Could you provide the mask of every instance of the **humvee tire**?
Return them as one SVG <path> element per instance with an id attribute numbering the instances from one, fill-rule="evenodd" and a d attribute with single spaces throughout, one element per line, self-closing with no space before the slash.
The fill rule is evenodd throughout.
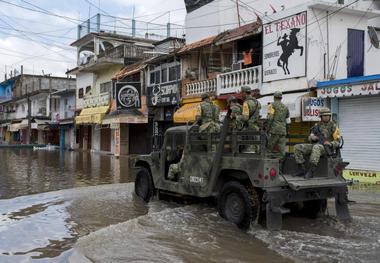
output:
<path id="1" fill-rule="evenodd" d="M 236 181 L 229 181 L 224 185 L 220 194 L 217 201 L 218 211 L 221 217 L 237 225 L 241 229 L 245 230 L 249 228 L 252 221 L 256 221 L 260 212 L 259 205 L 258 195 L 254 189 L 248 189 L 243 185 Z"/>
<path id="2" fill-rule="evenodd" d="M 153 183 L 152 178 L 149 171 L 144 167 L 140 167 L 139 170 L 136 175 L 135 184 L 135 191 L 136 195 L 143 199 L 145 202 L 149 202 L 153 196 L 154 194 L 154 187 Z"/>

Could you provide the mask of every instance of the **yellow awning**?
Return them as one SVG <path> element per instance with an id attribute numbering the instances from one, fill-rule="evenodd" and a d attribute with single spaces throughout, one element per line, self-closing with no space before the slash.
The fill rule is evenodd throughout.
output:
<path id="1" fill-rule="evenodd" d="M 194 122 L 196 118 L 196 116 L 198 112 L 198 108 L 200 104 L 200 102 L 196 102 L 198 103 L 193 103 L 185 104 L 174 113 L 173 122 L 175 123 L 179 123 Z"/>
<path id="2" fill-rule="evenodd" d="M 90 108 L 86 108 L 81 111 L 80 115 L 75 118 L 76 125 L 77 124 L 101 124 L 104 117 L 108 111 L 109 110 L 109 106 L 102 106 L 100 107 Z"/>
<path id="3" fill-rule="evenodd" d="M 201 102 L 197 99 L 196 102 L 187 103 L 185 104 L 174 113 L 174 115 L 173 119 L 174 123 L 181 123 L 194 122 L 196 118 L 196 116 L 198 112 L 198 108 Z M 221 111 L 226 107 L 226 102 L 223 100 L 216 99 L 218 100 L 213 100 L 212 102 L 219 107 Z"/>

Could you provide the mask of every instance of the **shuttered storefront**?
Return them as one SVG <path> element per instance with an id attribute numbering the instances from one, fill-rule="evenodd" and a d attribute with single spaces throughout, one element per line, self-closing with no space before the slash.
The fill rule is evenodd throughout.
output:
<path id="1" fill-rule="evenodd" d="M 343 160 L 350 162 L 348 169 L 354 169 L 374 171 L 380 171 L 380 96 L 368 96 L 360 98 L 343 98 L 339 99 L 339 127 L 345 143 L 342 152 Z"/>

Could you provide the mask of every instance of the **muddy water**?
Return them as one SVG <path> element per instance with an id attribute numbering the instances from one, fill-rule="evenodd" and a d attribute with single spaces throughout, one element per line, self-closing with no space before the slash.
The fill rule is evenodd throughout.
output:
<path id="1" fill-rule="evenodd" d="M 132 262 L 136 261 L 161 262 L 377 262 L 380 257 L 380 201 L 378 188 L 370 192 L 354 190 L 349 198 L 357 202 L 350 205 L 354 221 L 349 224 L 343 224 L 335 220 L 334 213 L 330 203 L 328 216 L 315 220 L 287 216 L 284 221 L 284 231 L 271 232 L 259 226 L 253 226 L 249 232 L 242 232 L 218 216 L 214 208 L 206 205 L 184 205 L 156 200 L 147 205 L 133 195 L 133 183 L 101 185 L 56 191 L 57 189 L 127 181 L 131 180 L 124 169 L 109 156 L 103 156 L 74 153 L 66 153 L 63 158 L 59 153 L 39 153 L 24 151 L 0 152 L 0 186 L 2 197 L 0 201 L 0 262 L 79 262 L 85 258 L 95 262 Z M 3 157 L 16 160 L 4 161 Z M 48 181 L 42 187 L 38 183 Z M 32 193 L 51 191 L 46 193 L 32 194 Z M 3 171 L 9 171 L 5 177 Z M 12 187 L 13 191 L 9 191 L 8 187 Z"/>
<path id="2" fill-rule="evenodd" d="M 49 151 L 34 151 L 27 149 L 14 150 L 0 149 L 0 199 L 10 198 L 18 196 L 70 188 L 102 184 L 130 182 L 132 178 L 128 176 L 128 161 L 126 158 L 116 159 L 109 155 L 91 154 L 85 152 Z"/>

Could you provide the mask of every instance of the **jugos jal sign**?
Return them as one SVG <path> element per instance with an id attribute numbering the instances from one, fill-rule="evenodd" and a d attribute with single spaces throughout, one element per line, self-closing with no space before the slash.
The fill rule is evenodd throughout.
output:
<path id="1" fill-rule="evenodd" d="M 334 86 L 326 87 L 322 87 L 318 89 L 318 97 L 326 98 L 327 97 L 339 97 L 352 96 L 369 95 L 373 95 L 380 94 L 380 81 L 376 82 L 374 82 L 352 85 L 348 84 L 346 85 Z"/>

